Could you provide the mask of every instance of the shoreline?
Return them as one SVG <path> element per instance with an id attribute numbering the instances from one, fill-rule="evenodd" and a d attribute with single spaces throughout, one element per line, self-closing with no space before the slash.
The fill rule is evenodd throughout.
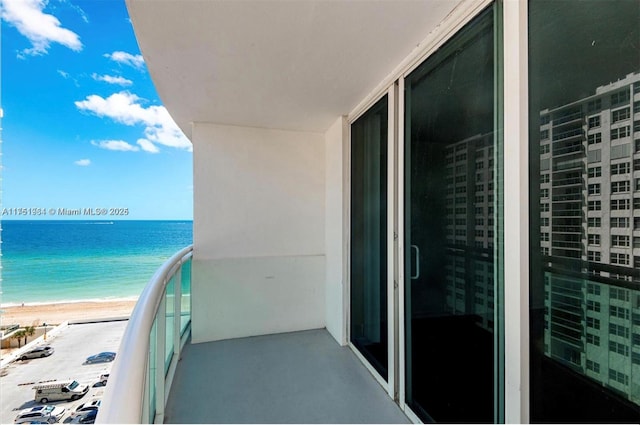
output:
<path id="1" fill-rule="evenodd" d="M 74 299 L 67 300 L 47 301 L 19 302 L 12 302 L 0 303 L 0 309 L 3 310 L 15 307 L 30 307 L 45 306 L 61 304 L 91 303 L 101 303 L 137 301 L 138 297 L 137 295 L 128 297 L 100 298 Z"/>
<path id="2" fill-rule="evenodd" d="M 65 321 L 103 319 L 118 317 L 129 317 L 137 301 L 137 298 L 68 301 L 43 303 L 28 303 L 17 305 L 0 305 L 1 312 L 0 317 L 0 325 L 6 325 L 17 324 L 21 326 L 38 326 L 44 323 L 51 325 L 56 325 Z"/>

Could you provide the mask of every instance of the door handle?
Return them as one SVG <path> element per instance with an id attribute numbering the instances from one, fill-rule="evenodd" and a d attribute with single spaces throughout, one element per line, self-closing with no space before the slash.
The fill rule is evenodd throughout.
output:
<path id="1" fill-rule="evenodd" d="M 420 252 L 419 247 L 416 245 L 411 245 L 412 252 L 415 251 L 415 262 L 416 266 L 415 270 L 415 274 L 410 276 L 410 279 L 414 280 L 419 278 L 420 274 L 420 264 L 419 266 Z"/>

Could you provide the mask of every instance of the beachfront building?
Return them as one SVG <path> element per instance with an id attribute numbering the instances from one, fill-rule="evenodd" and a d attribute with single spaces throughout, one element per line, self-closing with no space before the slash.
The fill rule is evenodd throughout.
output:
<path id="1" fill-rule="evenodd" d="M 140 297 L 124 336 L 99 415 L 98 422 L 275 422 L 279 423 L 488 422 L 637 422 L 640 417 L 640 342 L 637 228 L 639 110 L 638 76 L 640 4 L 633 0 L 579 2 L 488 0 L 247 2 L 126 0 L 142 53 L 164 104 L 194 146 L 194 242 L 162 266 Z"/>

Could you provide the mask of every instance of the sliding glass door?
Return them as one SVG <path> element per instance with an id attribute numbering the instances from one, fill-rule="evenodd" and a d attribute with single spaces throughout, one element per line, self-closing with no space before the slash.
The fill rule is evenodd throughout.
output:
<path id="1" fill-rule="evenodd" d="M 529 0 L 524 3 L 498 1 L 482 11 L 478 7 L 462 29 L 449 21 L 443 27 L 448 39 L 417 66 L 398 78 L 393 89 L 351 125 L 350 342 L 392 388 L 399 390 L 405 406 L 423 422 L 491 423 L 505 421 L 505 382 L 510 383 L 508 417 L 540 422 L 638 422 L 640 415 L 640 9 L 639 0 Z M 504 43 L 510 69 L 529 84 L 528 215 L 520 209 L 508 209 L 510 245 L 517 251 L 508 265 L 509 282 L 504 283 L 504 204 L 525 199 L 524 170 L 510 167 L 511 179 L 505 183 L 512 199 L 504 200 L 504 162 L 524 163 L 520 108 L 525 104 L 524 85 L 505 95 L 510 105 L 509 138 L 503 146 L 503 81 L 510 82 L 502 73 L 502 7 L 510 17 L 521 17 Z M 509 374 L 505 380 L 505 322 L 509 320 Z M 526 53 L 519 44 L 528 24 L 528 57 L 521 61 L 514 56 Z M 388 133 L 398 119 L 397 144 L 388 149 Z M 504 318 L 504 285 L 509 291 L 511 317 Z M 387 276 L 400 276 L 398 293 L 391 289 L 395 282 Z M 522 304 L 529 290 L 529 315 Z M 521 276 L 521 268 L 529 266 L 529 279 Z M 386 152 L 399 152 L 399 158 L 389 158 Z"/>
<path id="2" fill-rule="evenodd" d="M 491 7 L 478 16 L 405 78 L 404 192 L 405 248 L 405 398 L 408 405 L 423 421 L 479 423 L 501 421 L 501 377 L 503 351 L 501 310 L 502 272 L 502 226 L 501 133 L 499 103 L 499 63 L 496 59 L 496 8 Z"/>
<path id="3" fill-rule="evenodd" d="M 387 291 L 387 168 L 388 99 L 386 95 L 351 126 L 351 197 L 350 304 L 350 341 L 384 379 L 388 378 L 388 326 Z"/>

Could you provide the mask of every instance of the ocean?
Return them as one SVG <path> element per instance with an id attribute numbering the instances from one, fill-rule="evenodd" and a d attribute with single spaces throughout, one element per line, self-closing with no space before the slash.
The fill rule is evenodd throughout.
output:
<path id="1" fill-rule="evenodd" d="M 89 300 L 136 299 L 158 267 L 180 249 L 192 243 L 192 221 L 17 221 L 2 221 L 2 283 L 0 301 L 3 306 Z"/>

